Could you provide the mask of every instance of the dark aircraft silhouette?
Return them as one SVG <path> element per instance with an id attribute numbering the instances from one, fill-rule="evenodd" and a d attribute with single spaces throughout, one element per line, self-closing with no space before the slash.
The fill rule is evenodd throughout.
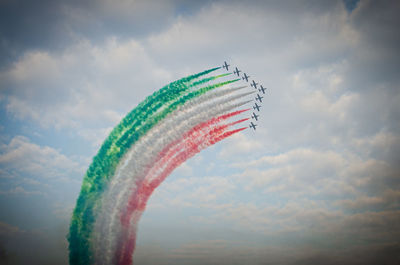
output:
<path id="1" fill-rule="evenodd" d="M 262 106 L 259 106 L 256 102 L 254 107 L 253 105 L 253 109 L 259 111 L 260 111 L 260 107 Z"/>
<path id="2" fill-rule="evenodd" d="M 256 120 L 257 122 L 258 120 L 259 115 L 256 115 L 253 111 L 253 115 L 250 117 Z"/>
<path id="3" fill-rule="evenodd" d="M 258 93 L 257 96 L 255 99 L 257 101 L 258 100 L 261 104 L 262 102 L 262 98 L 264 97 L 261 97 Z"/>
<path id="4" fill-rule="evenodd" d="M 259 83 L 257 83 L 253 80 L 251 84 L 251 86 L 255 88 L 256 90 L 257 88 L 257 84 Z"/>
<path id="5" fill-rule="evenodd" d="M 258 89 L 260 93 L 261 91 L 264 95 L 265 93 L 266 88 L 263 88 L 263 86 L 261 84 L 259 89 Z"/>
<path id="6" fill-rule="evenodd" d="M 235 71 L 233 73 L 237 75 L 238 76 L 239 76 L 239 72 L 242 72 L 236 67 L 235 66 Z"/>
<path id="7" fill-rule="evenodd" d="M 252 122 L 251 122 L 249 127 L 255 130 L 256 130 L 256 128 L 257 124 L 255 124 Z"/>
<path id="8" fill-rule="evenodd" d="M 247 73 L 244 73 L 244 77 L 241 78 L 246 81 L 247 82 L 248 82 L 248 78 L 251 77 L 245 74 Z"/>
<path id="9" fill-rule="evenodd" d="M 226 69 L 228 72 L 228 68 L 230 65 L 226 63 L 228 62 L 224 61 L 224 65 L 222 67 Z"/>

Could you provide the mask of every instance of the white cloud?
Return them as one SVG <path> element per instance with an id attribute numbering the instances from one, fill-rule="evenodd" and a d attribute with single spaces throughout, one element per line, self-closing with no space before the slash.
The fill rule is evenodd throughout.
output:
<path id="1" fill-rule="evenodd" d="M 398 205 L 398 167 L 394 159 L 400 150 L 397 146 L 398 123 L 394 123 L 399 109 L 395 102 L 399 94 L 393 90 L 397 83 L 382 83 L 358 79 L 368 67 L 355 61 L 354 54 L 367 53 L 370 47 L 363 42 L 365 32 L 354 26 L 355 15 L 348 15 L 342 4 L 338 3 L 316 15 L 300 7 L 282 21 L 282 13 L 277 11 L 278 7 L 256 10 L 251 5 L 243 11 L 237 3 L 229 5 L 218 3 L 192 17 L 179 19 L 169 30 L 152 36 L 149 40 L 149 49 L 157 55 L 161 63 L 166 64 L 169 59 L 168 53 L 176 55 L 178 60 L 170 64 L 172 69 L 180 67 L 181 61 L 193 61 L 192 67 L 213 60 L 223 61 L 228 53 L 232 64 L 249 73 L 256 80 L 268 88 L 257 131 L 253 134 L 248 132 L 236 135 L 226 140 L 219 158 L 225 160 L 235 171 L 229 173 L 236 192 L 232 192 L 219 203 L 202 204 L 201 198 L 191 198 L 179 187 L 188 187 L 185 183 L 177 181 L 173 191 L 167 194 L 176 204 L 165 201 L 164 207 L 187 207 L 201 212 L 201 207 L 205 205 L 211 209 L 221 206 L 211 214 L 192 216 L 190 220 L 200 227 L 207 227 L 220 223 L 225 223 L 246 235 L 254 233 L 275 236 L 281 240 L 288 235 L 295 235 L 305 240 L 302 235 L 316 241 L 320 240 L 330 246 L 348 244 L 352 247 L 354 242 L 371 233 L 380 233 L 386 230 L 382 220 L 388 214 L 391 220 L 398 218 L 398 213 L 394 211 Z M 383 238 L 390 244 L 396 239 L 384 232 Z M 166 183 L 160 188 L 162 192 L 173 187 Z M 355 229 L 357 221 L 352 220 L 360 220 L 360 230 Z M 189 190 L 194 194 L 200 189 L 196 187 Z M 372 228 L 373 224 L 379 225 L 376 230 Z M 394 231 L 398 231 L 399 226 L 393 226 Z M 364 220 L 375 219 L 369 224 Z M 378 55 L 374 60 L 382 62 Z"/>
<path id="2" fill-rule="evenodd" d="M 235 188 L 235 184 L 230 179 L 219 176 L 206 176 L 202 177 L 189 177 L 181 178 L 164 183 L 159 195 L 162 196 L 154 200 L 158 201 L 161 197 L 163 202 L 172 200 L 175 205 L 187 206 L 199 205 L 206 205 L 206 207 L 216 202 L 222 198 L 226 198 Z M 170 196 L 175 193 L 175 196 Z"/>
<path id="3" fill-rule="evenodd" d="M 347 182 L 347 176 L 343 172 L 349 165 L 347 159 L 340 154 L 330 151 L 322 151 L 302 148 L 293 150 L 280 154 L 264 156 L 256 160 L 233 164 L 236 167 L 244 169 L 239 175 L 239 179 L 243 182 L 244 187 L 249 190 L 265 191 L 264 193 L 278 193 L 283 197 L 288 196 L 292 199 L 299 198 L 299 196 L 324 195 L 339 184 Z"/>
<path id="4" fill-rule="evenodd" d="M 186 162 L 182 164 L 175 170 L 175 174 L 181 175 L 187 177 L 192 175 L 193 174 L 193 170 L 191 166 Z"/>
<path id="5" fill-rule="evenodd" d="M 343 200 L 336 202 L 340 205 L 352 211 L 366 211 L 371 210 L 390 209 L 397 209 L 400 205 L 400 191 L 388 188 L 379 196 L 366 196 L 366 195 L 358 197 L 353 200 Z"/>
<path id="6" fill-rule="evenodd" d="M 28 191 L 23 188 L 23 187 L 18 186 L 10 190 L 6 191 L 0 191 L 0 195 L 43 195 L 45 196 L 46 194 L 42 192 L 38 191 Z"/>
<path id="7" fill-rule="evenodd" d="M 121 119 L 122 115 L 154 90 L 159 88 L 171 77 L 168 72 L 156 66 L 140 43 L 134 40 L 120 42 L 114 37 L 99 46 L 83 40 L 59 54 L 55 54 L 44 51 L 33 51 L 27 53 L 9 69 L 1 73 L 3 89 L 2 93 L 6 100 L 7 111 L 20 119 L 29 119 L 45 127 L 86 129 L 90 127 L 98 129 L 115 125 Z"/>
<path id="8" fill-rule="evenodd" d="M 381 255 L 386 245 L 358 246 L 359 241 L 369 243 L 377 239 L 391 247 L 398 237 L 399 177 L 399 109 L 397 36 L 398 4 L 391 8 L 390 1 L 361 0 L 356 10 L 350 15 L 341 1 L 251 2 L 213 2 L 194 14 L 171 17 L 163 31 L 153 31 L 140 38 L 121 38 L 109 36 L 103 43 L 83 38 L 60 53 L 43 50 L 27 52 L 10 68 L 1 73 L 1 98 L 8 112 L 23 122 L 29 120 L 46 128 L 74 129 L 78 135 L 97 146 L 123 115 L 150 93 L 176 78 L 217 65 L 226 60 L 251 75 L 253 79 L 268 88 L 256 133 L 246 131 L 225 140 L 216 162 L 204 159 L 183 165 L 177 172 L 181 178 L 166 181 L 156 192 L 147 210 L 174 209 L 194 210 L 200 214 L 187 214 L 183 217 L 174 212 L 177 221 L 187 218 L 201 228 L 226 223 L 237 232 L 248 237 L 267 235 L 288 243 L 302 241 L 305 247 L 283 248 L 282 254 L 293 253 L 289 262 L 310 264 L 328 254 L 312 246 L 322 242 L 324 246 L 349 246 L 349 252 L 335 252 L 347 258 L 330 260 L 332 264 L 344 264 L 353 258 L 353 251 L 370 263 L 369 248 Z M 29 189 L 21 184 L 31 174 L 36 178 L 28 183 L 38 187 L 41 179 L 78 174 L 80 179 L 84 170 L 76 160 L 63 156 L 61 151 L 41 146 L 16 136 L 11 143 L 1 146 L 4 151 L 0 156 L 2 181 L 12 181 L 21 173 L 25 176 L 4 191 L 23 192 Z M 221 250 L 220 243 L 186 244 L 174 252 L 184 265 L 187 259 L 197 259 L 199 254 L 210 255 L 219 260 L 234 254 L 264 253 L 268 247 L 241 250 L 227 246 L 226 252 Z M 96 11 L 105 16 L 119 14 L 125 19 L 134 2 L 126 1 L 118 5 L 104 0 Z M 257 264 L 269 257 L 259 254 L 250 260 L 237 258 L 241 264 Z M 197 178 L 196 167 L 208 168 L 207 177 Z M 85 21 L 85 12 L 73 12 L 69 14 L 80 22 Z M 231 165 L 222 176 L 212 173 L 226 165 Z M 88 20 L 99 21 L 95 12 L 90 14 Z M 155 251 L 163 254 L 162 263 L 168 256 L 164 249 Z M 55 211 L 61 216 L 69 213 Z M 273 250 L 267 253 L 273 257 Z"/>
<path id="9" fill-rule="evenodd" d="M 66 173 L 77 172 L 82 173 L 82 166 L 78 163 L 69 159 L 69 158 L 52 148 L 46 146 L 42 147 L 30 141 L 26 138 L 21 136 L 15 136 L 7 145 L 3 145 L 1 149 L 2 153 L 0 156 L 0 163 L 3 169 L 7 169 L 11 171 L 16 171 L 25 173 L 42 178 L 54 178 L 66 176 Z"/>
<path id="10" fill-rule="evenodd" d="M 61 183 L 79 185 L 85 169 L 83 164 L 79 161 L 75 161 L 60 153 L 59 151 L 47 146 L 41 146 L 31 142 L 29 139 L 21 136 L 15 136 L 9 143 L 1 145 L 0 163 L 3 173 L 9 177 L 1 182 L 2 188 L 1 194 L 6 195 L 18 194 L 29 195 L 45 195 L 55 187 Z"/>
<path id="11" fill-rule="evenodd" d="M 243 134 L 236 134 L 232 136 L 225 140 L 225 148 L 221 150 L 220 154 L 219 154 L 221 158 L 226 159 L 249 153 L 256 151 L 258 151 L 262 147 L 257 139 L 253 139 L 248 136 L 249 135 Z"/>

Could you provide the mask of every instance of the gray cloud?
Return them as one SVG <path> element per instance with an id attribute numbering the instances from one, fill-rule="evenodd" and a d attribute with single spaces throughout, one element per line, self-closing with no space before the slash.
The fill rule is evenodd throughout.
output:
<path id="1" fill-rule="evenodd" d="M 9 144 L 1 146 L 0 164 L 3 170 L 7 172 L 14 177 L 21 177 L 21 175 L 27 175 L 32 177 L 37 180 L 43 181 L 43 179 L 54 178 L 62 179 L 63 178 L 68 178 L 72 175 L 77 174 L 81 175 L 83 172 L 83 167 L 77 162 L 70 159 L 64 155 L 60 154 L 59 151 L 49 147 L 42 147 L 29 141 L 27 138 L 20 136 L 16 136 L 11 140 Z"/>
<path id="2" fill-rule="evenodd" d="M 93 45 L 87 42 L 83 42 L 73 46 L 61 54 L 54 54 L 46 52 L 29 52 L 9 69 L 1 74 L 2 94 L 7 97 L 6 109 L 18 119 L 32 119 L 44 127 L 67 128 L 80 128 L 84 125 L 90 132 L 90 121 L 95 128 L 113 125 L 121 119 L 121 113 L 127 112 L 150 92 L 162 86 L 171 75 L 164 69 L 157 67 L 144 49 L 141 44 L 133 40 L 120 43 L 112 37 L 102 46 Z M 100 114 L 105 118 L 101 121 L 95 118 Z M 115 97 L 124 93 L 125 97 Z M 132 77 L 127 79 L 127 75 Z"/>
<path id="3" fill-rule="evenodd" d="M 107 1 L 30 3 L 21 8 L 19 2 L 4 2 L 1 31 L 2 50 L 11 60 L 0 72 L 1 102 L 9 117 L 21 122 L 30 121 L 44 130 L 52 128 L 73 133 L 98 146 L 105 136 L 121 117 L 148 94 L 174 79 L 216 65 L 227 59 L 269 89 L 262 108 L 260 126 L 256 134 L 244 133 L 227 140 L 223 148 L 216 148 L 218 162 L 205 156 L 199 164 L 191 163 L 181 170 L 181 179 L 163 184 L 149 206 L 149 216 L 164 216 L 165 228 L 157 226 L 144 217 L 142 232 L 146 240 L 141 241 L 134 259 L 142 264 L 263 264 L 397 264 L 399 259 L 399 153 L 400 113 L 398 83 L 398 3 L 394 1 L 375 1 L 361 0 L 351 14 L 341 1 L 212 1 L 200 4 L 192 2 L 116 2 Z M 0 154 L 2 196 L 38 196 L 29 192 L 44 192 L 37 187 L 52 184 L 57 192 L 65 187 L 43 180 L 84 174 L 82 164 L 53 148 L 42 146 L 22 137 L 12 137 L 12 141 L 2 145 Z M 55 203 L 47 208 L 64 221 L 68 219 L 78 184 L 60 196 L 69 198 L 70 204 Z M 3 214 L 1 218 L 11 224 L 19 224 L 21 216 L 10 211 L 10 218 Z M 2 208 L 8 209 L 22 204 L 16 199 L 1 200 Z M 65 262 L 65 245 L 61 244 L 53 261 Z M 222 174 L 197 175 L 205 164 Z M 179 247 L 150 240 L 155 236 L 169 239 Z M 14 26 L 3 30 L 6 21 Z M 59 232 L 51 231 L 51 235 L 61 236 Z M 192 238 L 205 238 L 196 242 Z M 240 238 L 241 246 L 235 245 Z"/>
<path id="4" fill-rule="evenodd" d="M 142 38 L 147 35 L 161 31 L 171 23 L 174 16 L 191 14 L 210 1 L 197 2 L 193 1 L 161 1 L 157 0 L 147 1 L 116 1 L 102 0 L 68 1 L 58 0 L 54 1 L 42 0 L 37 2 L 18 1 L 2 1 L 0 5 L 0 50 L 1 66 L 5 67 L 23 55 L 26 51 L 39 50 L 61 51 L 70 45 L 82 39 L 89 39 L 96 42 L 105 40 L 111 35 L 122 39 L 133 38 Z"/>
<path id="5" fill-rule="evenodd" d="M 62 212 L 53 210 L 59 208 L 60 204 L 71 213 L 70 205 L 74 203 L 84 170 L 83 162 L 74 160 L 60 153 L 59 151 L 47 146 L 41 146 L 31 142 L 27 138 L 20 136 L 16 136 L 8 144 L 3 144 L 0 148 L 0 165 L 2 169 L 2 173 L 0 176 L 0 208 L 2 209 L 1 218 L 5 218 L 5 220 L 12 220 L 18 224 L 22 223 L 25 227 L 31 227 L 31 224 L 42 223 L 46 223 L 59 215 L 64 219 L 68 219 Z M 29 216 L 35 216 L 30 221 Z M 14 209 L 22 209 L 18 212 Z"/>
<path id="6" fill-rule="evenodd" d="M 15 136 L 9 143 L 0 145 L 0 164 L 2 171 L 0 178 L 0 221 L 0 261 L 6 264 L 67 264 L 67 244 L 66 237 L 69 220 L 84 170 L 81 163 L 73 160 L 50 147 L 37 145 L 26 138 L 21 136 Z"/>
<path id="7" fill-rule="evenodd" d="M 67 242 L 65 237 L 66 231 L 66 224 L 54 227 L 49 227 L 45 229 L 26 230 L 22 230 L 18 227 L 12 226 L 6 223 L 0 223 L 0 261 L 4 264 L 52 264 L 67 264 L 67 254 L 66 250 L 67 246 Z"/>
<path id="8" fill-rule="evenodd" d="M 208 241 L 204 242 L 195 242 L 185 245 L 166 253 L 162 253 L 163 249 L 148 246 L 148 252 L 137 255 L 137 261 L 141 264 L 152 264 L 148 257 L 152 254 L 153 260 L 157 260 L 157 264 L 171 264 L 166 261 L 174 258 L 174 264 L 259 264 L 257 265 L 272 264 L 298 265 L 307 264 L 334 264 L 357 265 L 366 264 L 370 265 L 379 264 L 395 265 L 399 260 L 399 245 L 395 243 L 393 244 L 376 244 L 368 246 L 362 246 L 347 248 L 327 249 L 317 249 L 304 246 L 299 246 L 294 248 L 282 247 L 265 247 L 237 246 L 233 249 L 229 247 L 229 243 L 222 241 Z"/>
<path id="9" fill-rule="evenodd" d="M 400 8 L 399 2 L 387 0 L 383 1 L 368 1 L 360 1 L 359 5 L 353 13 L 350 21 L 353 26 L 360 34 L 360 40 L 363 48 L 356 51 L 353 58 L 355 67 L 363 69 L 358 75 L 349 77 L 350 80 L 364 81 L 369 80 L 363 84 L 367 85 L 358 88 L 367 89 L 369 83 L 386 83 L 390 81 L 398 82 L 399 79 L 397 70 L 400 62 L 400 55 L 396 43 L 400 42 L 400 35 L 397 28 L 400 23 L 400 19 L 396 14 Z"/>

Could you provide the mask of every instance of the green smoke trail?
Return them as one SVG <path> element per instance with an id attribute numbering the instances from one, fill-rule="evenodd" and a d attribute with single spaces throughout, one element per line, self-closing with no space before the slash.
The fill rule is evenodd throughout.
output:
<path id="1" fill-rule="evenodd" d="M 190 88 L 195 87 L 199 85 L 216 79 L 222 77 L 226 76 L 231 74 L 223 74 L 221 75 L 214 76 L 202 79 L 203 80 L 196 81 L 187 86 L 183 88 L 176 89 L 168 92 L 165 95 L 164 101 L 155 102 L 150 109 L 141 112 L 136 115 L 135 120 L 130 120 L 130 122 L 125 122 L 126 126 L 124 128 L 124 133 L 119 140 L 114 143 L 118 146 L 118 143 L 124 142 L 130 134 L 126 132 L 132 129 L 137 129 L 141 126 L 144 121 L 155 113 L 158 113 L 159 111 L 164 109 L 175 102 Z"/>
<path id="2" fill-rule="evenodd" d="M 137 140 L 157 123 L 157 122 L 166 117 L 166 115 L 174 111 L 177 107 L 198 96 L 207 92 L 208 91 L 216 88 L 233 82 L 239 80 L 239 79 L 232 81 L 228 81 L 205 87 L 191 92 L 178 98 L 170 103 L 164 104 L 164 108 L 160 111 L 155 114 L 157 115 L 150 115 L 157 111 L 155 110 L 149 111 L 139 119 L 137 121 L 134 126 L 131 126 L 131 129 L 124 134 L 115 144 L 119 147 L 121 147 L 132 144 L 131 141 L 135 141 Z M 227 75 L 226 74 L 218 76 L 212 78 L 214 79 L 220 77 Z"/>
<path id="3" fill-rule="evenodd" d="M 184 94 L 192 87 L 208 82 L 212 80 L 226 75 L 205 78 L 201 80 L 195 81 L 195 79 L 218 69 L 218 67 L 178 80 L 164 87 L 147 98 L 134 109 L 115 127 L 101 147 L 85 175 L 82 186 L 72 218 L 68 237 L 70 253 L 70 264 L 91 264 L 93 259 L 90 249 L 90 238 L 93 224 L 95 221 L 95 214 L 100 206 L 100 197 L 106 186 L 110 177 L 112 176 L 120 159 L 132 145 L 135 142 L 158 122 L 178 107 L 193 98 L 215 88 L 235 81 L 229 81 L 210 86 Z"/>

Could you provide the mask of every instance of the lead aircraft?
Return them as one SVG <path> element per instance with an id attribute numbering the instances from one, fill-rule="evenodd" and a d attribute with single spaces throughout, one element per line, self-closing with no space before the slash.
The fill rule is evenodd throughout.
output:
<path id="1" fill-rule="evenodd" d="M 224 61 L 224 63 L 222 67 L 226 69 L 228 72 L 228 68 L 230 65 L 226 63 L 228 62 Z"/>

